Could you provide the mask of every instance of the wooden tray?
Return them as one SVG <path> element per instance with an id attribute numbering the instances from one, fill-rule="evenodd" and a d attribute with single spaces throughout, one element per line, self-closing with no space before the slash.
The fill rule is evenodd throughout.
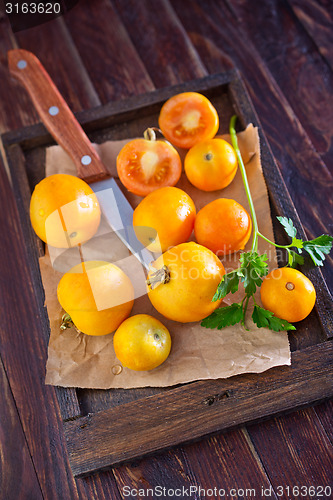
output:
<path id="1" fill-rule="evenodd" d="M 307 267 L 305 271 L 316 287 L 317 293 L 316 307 L 307 319 L 297 325 L 297 331 L 289 334 L 292 356 L 292 367 L 285 366 L 274 368 L 261 374 L 248 374 L 225 379 L 200 381 L 169 388 L 93 390 L 56 388 L 62 415 L 72 471 L 75 476 L 85 475 L 213 433 L 289 411 L 332 397 L 333 393 L 332 374 L 332 305 L 330 295 L 320 269 Z M 245 88 L 237 72 L 230 71 L 150 93 L 78 113 L 77 117 L 92 141 L 99 143 L 109 140 L 140 136 L 148 126 L 157 126 L 158 113 L 163 102 L 175 93 L 192 90 L 202 92 L 225 113 L 221 116 L 220 133 L 227 133 L 230 116 L 236 112 L 240 119 L 240 129 L 251 123 L 259 127 L 263 170 L 269 193 L 273 222 L 277 214 L 292 218 L 300 236 L 305 239 L 305 234 L 270 150 Z M 49 325 L 37 257 L 43 254 L 43 247 L 31 229 L 29 218 L 29 205 L 32 189 L 44 176 L 45 147 L 54 143 L 43 125 L 39 124 L 16 131 L 4 134 L 2 138 L 19 210 L 32 272 L 35 291 L 43 318 L 43 330 L 39 333 L 49 338 Z M 277 240 L 287 242 L 283 228 L 277 222 L 274 226 Z"/>

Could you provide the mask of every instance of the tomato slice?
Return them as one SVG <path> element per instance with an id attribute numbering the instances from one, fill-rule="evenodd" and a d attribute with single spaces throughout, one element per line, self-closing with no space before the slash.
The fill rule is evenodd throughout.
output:
<path id="1" fill-rule="evenodd" d="M 175 148 L 170 144 L 160 140 L 150 140 L 138 138 L 130 141 L 122 148 L 117 158 L 117 171 L 120 180 L 128 190 L 140 196 L 145 196 L 156 189 L 167 186 L 174 186 L 178 181 L 181 175 L 182 165 L 179 155 Z"/>
<path id="2" fill-rule="evenodd" d="M 213 138 L 217 133 L 219 126 L 219 119 L 217 111 L 209 100 L 202 94 L 195 92 L 186 92 L 175 95 L 165 102 L 161 109 L 159 119 L 159 126 L 163 134 L 167 140 L 177 147 L 188 149 L 203 140 Z"/>

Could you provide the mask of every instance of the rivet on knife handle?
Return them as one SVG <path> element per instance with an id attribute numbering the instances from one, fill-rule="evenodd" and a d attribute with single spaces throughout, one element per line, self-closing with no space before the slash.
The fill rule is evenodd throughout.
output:
<path id="1" fill-rule="evenodd" d="M 29 93 L 34 105 L 47 129 L 56 140 L 70 156 L 73 160 L 75 164 L 78 176 L 83 179 L 88 183 L 107 178 L 109 174 L 106 169 L 82 128 L 78 123 L 72 112 L 42 65 L 36 56 L 30 52 L 20 49 L 16 49 L 8 52 L 8 56 L 9 68 L 11 72 L 25 87 Z"/>

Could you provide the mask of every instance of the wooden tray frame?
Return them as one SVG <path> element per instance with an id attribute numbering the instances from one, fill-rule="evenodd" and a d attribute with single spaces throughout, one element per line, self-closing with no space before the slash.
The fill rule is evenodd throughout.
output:
<path id="1" fill-rule="evenodd" d="M 139 399 L 84 415 L 81 410 L 78 394 L 74 388 L 56 388 L 62 415 L 70 462 L 74 476 L 83 476 L 89 474 L 214 433 L 290 411 L 333 397 L 332 370 L 333 351 L 332 347 L 333 317 L 331 297 L 319 268 L 309 268 L 305 271 L 317 289 L 317 301 L 310 325 L 315 325 L 317 342 L 304 347 L 295 344 L 291 367 L 284 366 L 271 369 L 261 374 L 248 374 L 225 379 L 199 381 L 179 386 L 157 393 L 141 392 Z M 272 212 L 292 218 L 301 238 L 306 238 L 298 216 L 267 142 L 244 85 L 237 70 L 210 76 L 96 108 L 76 114 L 86 133 L 109 128 L 116 124 L 125 123 L 144 113 L 158 112 L 162 102 L 176 93 L 191 90 L 209 94 L 213 90 L 227 93 L 243 129 L 249 122 L 259 127 L 263 170 L 269 193 Z M 26 171 L 25 158 L 26 151 L 52 144 L 52 140 L 42 123 L 7 133 L 1 137 L 10 173 L 24 233 L 34 286 L 43 319 L 43 334 L 49 338 L 49 324 L 44 302 L 44 293 L 41 281 L 38 258 L 43 252 L 40 242 L 31 229 L 29 218 L 29 203 L 31 191 Z M 280 231 L 279 241 L 286 236 Z"/>

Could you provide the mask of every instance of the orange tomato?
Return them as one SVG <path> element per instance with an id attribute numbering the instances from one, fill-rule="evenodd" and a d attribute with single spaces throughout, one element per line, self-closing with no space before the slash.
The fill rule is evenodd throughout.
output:
<path id="1" fill-rule="evenodd" d="M 198 213 L 196 217 L 194 231 L 197 242 L 213 251 L 216 255 L 221 256 L 243 249 L 250 237 L 252 228 L 252 223 L 249 215 L 245 209 L 239 203 L 234 200 L 225 198 L 220 198 L 211 202 L 202 208 Z"/>
<path id="2" fill-rule="evenodd" d="M 114 335 L 113 342 L 115 353 L 120 362 L 126 367 L 132 370 L 141 371 L 151 370 L 162 364 L 168 358 L 171 348 L 171 337 L 167 328 L 158 319 L 146 314 L 139 314 L 126 319 L 119 327 Z"/>
<path id="3" fill-rule="evenodd" d="M 186 92 L 175 95 L 165 102 L 161 109 L 159 117 L 159 126 L 164 136 L 173 144 L 178 147 L 188 149 L 200 141 L 214 137 L 218 131 L 219 125 L 219 119 L 217 111 L 209 100 L 202 94 L 195 92 Z"/>
<path id="4" fill-rule="evenodd" d="M 232 146 L 225 140 L 218 138 L 212 138 L 201 142 L 192 147 L 188 152 L 185 158 L 184 163 L 185 172 L 188 179 L 193 185 L 199 189 L 206 191 L 212 191 L 224 188 L 230 184 L 236 175 L 238 164 L 236 154 Z"/>
<path id="5" fill-rule="evenodd" d="M 141 201 L 134 211 L 133 218 L 133 223 L 138 238 L 150 251 L 165 251 L 170 247 L 184 242 L 188 240 L 193 230 L 196 211 L 194 203 L 188 194 L 184 191 L 175 187 L 163 187 L 151 193 Z"/>
<path id="6" fill-rule="evenodd" d="M 71 270 L 63 275 L 58 285 L 57 292 L 59 303 L 70 316 L 75 326 L 82 332 L 88 335 L 99 336 L 111 333 L 129 316 L 134 302 L 134 290 L 131 281 L 122 270 L 112 263 L 101 261 L 88 261 L 74 266 Z"/>
<path id="7" fill-rule="evenodd" d="M 199 321 L 211 314 L 220 304 L 221 300 L 212 303 L 213 297 L 225 271 L 221 262 L 210 250 L 194 242 L 188 242 L 173 247 L 158 258 L 153 264 L 153 270 L 149 273 L 147 282 L 148 286 L 148 297 L 157 311 L 167 318 L 184 323 Z"/>
<path id="8" fill-rule="evenodd" d="M 63 174 L 56 174 L 44 178 L 35 188 L 32 194 L 30 205 L 30 217 L 33 229 L 41 240 L 54 247 L 63 248 L 67 248 L 75 246 L 88 240 L 95 234 L 99 226 L 101 213 L 97 197 L 88 184 L 79 178 L 71 175 Z"/>
<path id="9" fill-rule="evenodd" d="M 117 158 L 117 171 L 120 180 L 128 190 L 140 196 L 144 196 L 161 187 L 168 186 L 174 186 L 178 181 L 180 177 L 182 169 L 181 161 L 178 153 L 172 145 L 162 140 L 151 140 L 138 138 L 130 141 L 122 148 Z"/>
<path id="10" fill-rule="evenodd" d="M 316 298 L 316 292 L 312 283 L 304 274 L 297 270 L 289 267 L 275 269 L 267 275 L 264 279 L 260 289 L 261 299 L 264 307 L 274 313 L 276 316 L 289 322 L 297 322 L 302 320 L 308 316 L 312 310 L 314 306 Z"/>

